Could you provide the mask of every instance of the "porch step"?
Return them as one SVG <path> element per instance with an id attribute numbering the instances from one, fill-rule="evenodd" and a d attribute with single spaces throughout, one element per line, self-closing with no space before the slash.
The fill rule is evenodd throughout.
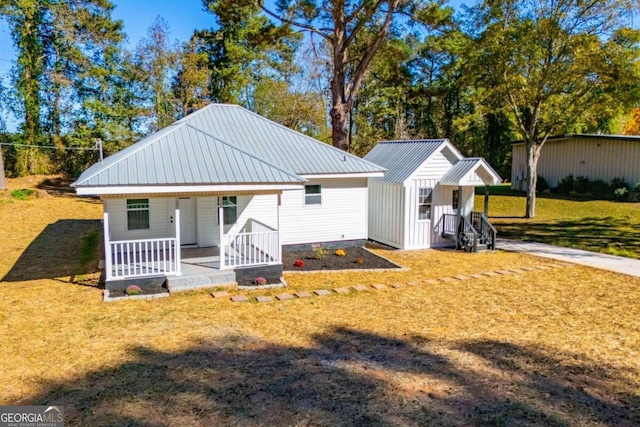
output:
<path id="1" fill-rule="evenodd" d="M 170 293 L 185 291 L 202 288 L 221 286 L 234 286 L 236 283 L 236 276 L 234 271 L 218 271 L 218 272 L 176 276 L 167 277 L 167 287 Z"/>

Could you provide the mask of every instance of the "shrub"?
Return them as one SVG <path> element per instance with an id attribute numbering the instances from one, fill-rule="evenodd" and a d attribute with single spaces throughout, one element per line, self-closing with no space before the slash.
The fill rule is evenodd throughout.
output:
<path id="1" fill-rule="evenodd" d="M 343 249 L 339 249 L 335 251 L 335 255 L 338 256 L 342 257 L 346 256 L 346 254 L 344 250 Z"/>
<path id="2" fill-rule="evenodd" d="M 629 190 L 625 188 L 618 188 L 614 190 L 614 200 L 619 201 L 617 202 L 627 201 L 629 197 Z"/>
<path id="3" fill-rule="evenodd" d="M 125 293 L 128 295 L 139 295 L 141 292 L 141 288 L 136 285 L 131 285 L 126 288 Z"/>
<path id="4" fill-rule="evenodd" d="M 34 194 L 34 190 L 28 189 L 16 189 L 11 192 L 11 196 L 16 199 L 21 200 L 25 200 L 30 196 Z"/>
<path id="5" fill-rule="evenodd" d="M 254 279 L 254 283 L 257 285 L 262 286 L 267 284 L 267 280 L 263 277 L 258 277 Z"/>
<path id="6" fill-rule="evenodd" d="M 612 186 L 608 184 L 604 181 L 599 179 L 589 182 L 590 191 L 587 191 L 592 195 L 603 198 L 610 198 L 613 190 Z"/>
<path id="7" fill-rule="evenodd" d="M 581 194 L 591 193 L 590 186 L 590 181 L 587 177 L 583 176 L 579 176 L 575 179 L 574 184 L 574 189 L 572 190 L 576 193 Z"/>
<path id="8" fill-rule="evenodd" d="M 569 175 L 560 180 L 557 186 L 558 193 L 564 195 L 568 195 L 572 192 L 574 191 L 574 183 L 575 181 L 573 175 Z"/>
<path id="9" fill-rule="evenodd" d="M 544 177 L 538 174 L 537 178 L 536 187 L 536 191 L 537 193 L 541 193 L 545 191 L 546 190 L 550 189 L 550 187 L 548 183 Z"/>
<path id="10" fill-rule="evenodd" d="M 354 262 L 357 264 L 363 264 L 364 261 L 363 258 L 362 258 L 358 257 L 360 258 L 355 258 Z"/>
<path id="11" fill-rule="evenodd" d="M 298 267 L 299 268 L 303 268 L 305 264 L 303 260 L 299 259 L 294 262 L 294 266 Z"/>
<path id="12" fill-rule="evenodd" d="M 636 201 L 640 201 L 640 181 L 638 181 L 635 185 L 633 190 L 634 194 L 634 200 Z"/>
<path id="13" fill-rule="evenodd" d="M 320 244 L 316 244 L 312 245 L 312 250 L 316 259 L 321 260 L 325 258 L 328 254 L 328 250 L 324 249 Z"/>

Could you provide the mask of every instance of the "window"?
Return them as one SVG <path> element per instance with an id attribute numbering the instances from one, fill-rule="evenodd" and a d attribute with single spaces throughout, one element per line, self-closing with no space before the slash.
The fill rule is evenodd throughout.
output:
<path id="1" fill-rule="evenodd" d="M 144 230 L 150 228 L 149 215 L 149 199 L 127 199 L 127 224 L 128 230 Z"/>
<path id="2" fill-rule="evenodd" d="M 455 189 L 457 190 L 453 190 L 452 195 L 452 208 L 453 210 L 457 210 L 459 205 L 459 190 Z"/>
<path id="3" fill-rule="evenodd" d="M 418 203 L 419 213 L 418 220 L 431 220 L 432 195 L 432 188 L 419 188 L 419 194 Z"/>
<path id="4" fill-rule="evenodd" d="M 321 185 L 305 185 L 305 205 L 320 205 L 322 202 Z"/>
<path id="5" fill-rule="evenodd" d="M 223 219 L 225 225 L 234 224 L 237 219 L 237 198 L 234 196 L 231 196 L 222 198 L 223 206 Z"/>

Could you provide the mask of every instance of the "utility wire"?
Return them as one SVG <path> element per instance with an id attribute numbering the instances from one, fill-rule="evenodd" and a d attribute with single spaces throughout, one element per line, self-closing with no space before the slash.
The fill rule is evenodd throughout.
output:
<path id="1" fill-rule="evenodd" d="M 65 150 L 88 150 L 97 151 L 100 149 L 97 147 L 62 147 L 52 146 L 28 145 L 24 144 L 4 143 L 0 143 L 0 146 L 4 145 L 5 146 L 23 147 L 34 148 L 60 149 Z"/>

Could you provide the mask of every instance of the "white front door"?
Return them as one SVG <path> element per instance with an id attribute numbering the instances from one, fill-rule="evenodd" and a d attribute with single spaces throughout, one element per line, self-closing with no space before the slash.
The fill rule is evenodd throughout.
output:
<path id="1" fill-rule="evenodd" d="M 191 245 L 197 243 L 196 210 L 196 198 L 179 198 L 180 220 L 180 235 L 181 245 Z"/>

